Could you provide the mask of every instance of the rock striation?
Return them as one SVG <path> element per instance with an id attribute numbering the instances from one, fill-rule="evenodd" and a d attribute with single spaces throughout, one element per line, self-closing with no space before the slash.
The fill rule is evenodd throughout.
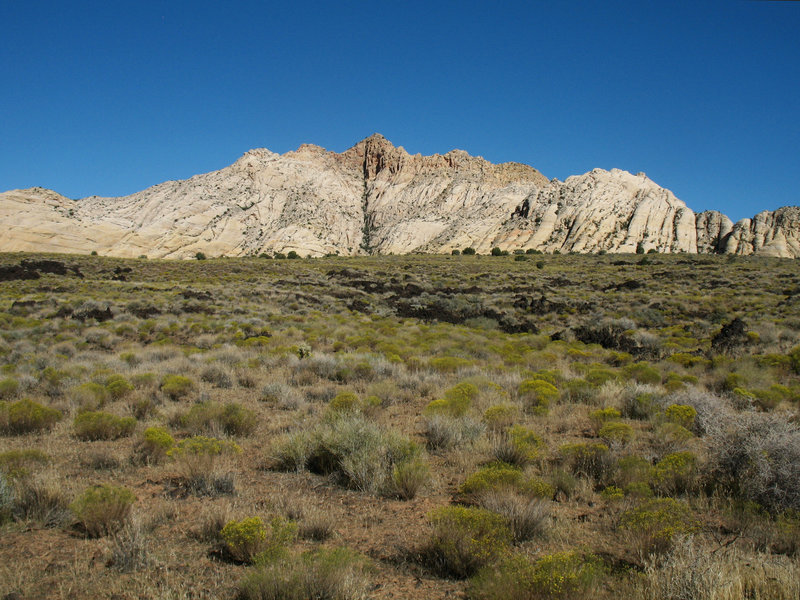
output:
<path id="1" fill-rule="evenodd" d="M 652 249 L 663 252 L 758 254 L 781 257 L 800 257 L 800 207 L 786 207 L 734 223 L 716 210 L 696 214 L 671 193 L 641 174 L 597 169 L 562 181 L 549 180 L 533 167 L 517 163 L 494 164 L 460 150 L 431 156 L 411 155 L 376 133 L 341 154 L 308 144 L 280 156 L 265 149 L 250 150 L 229 167 L 180 181 L 166 182 L 128 196 L 117 198 L 90 197 L 74 201 L 45 188 L 14 190 L 0 194 L 0 218 L 5 225 L 0 235 L 0 251 L 43 251 L 174 258 L 189 258 L 201 251 L 209 256 L 241 256 L 294 250 L 301 255 L 432 252 L 445 252 L 470 246 L 483 253 L 493 248 L 571 252 L 632 252 Z"/>

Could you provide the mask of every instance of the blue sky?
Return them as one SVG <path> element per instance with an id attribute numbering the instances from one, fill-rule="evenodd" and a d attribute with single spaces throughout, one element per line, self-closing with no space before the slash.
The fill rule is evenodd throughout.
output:
<path id="1" fill-rule="evenodd" d="M 522 161 L 559 180 L 598 167 L 642 171 L 697 210 L 718 209 L 736 219 L 788 204 L 800 204 L 800 3 L 738 0 L 693 2 L 338 2 L 280 3 L 258 2 L 24 2 L 0 1 L 0 190 L 44 185 L 70 197 L 128 194 L 169 179 L 180 179 L 227 166 L 249 149 L 262 146 L 283 153 L 308 141 L 339 152 L 376 131 L 413 153 L 430 154 L 460 148 L 495 162 Z"/>

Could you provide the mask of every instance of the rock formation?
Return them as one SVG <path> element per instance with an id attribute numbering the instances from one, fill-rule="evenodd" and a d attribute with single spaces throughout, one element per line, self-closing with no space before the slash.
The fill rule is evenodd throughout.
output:
<path id="1" fill-rule="evenodd" d="M 786 207 L 735 223 L 715 210 L 696 214 L 670 192 L 641 174 L 597 169 L 583 175 L 549 181 L 534 168 L 516 163 L 493 164 L 459 150 L 432 156 L 411 155 L 376 133 L 341 154 L 309 144 L 280 156 L 265 149 L 250 150 L 229 167 L 181 181 L 170 181 L 122 198 L 90 197 L 74 201 L 46 189 L 14 190 L 0 194 L 0 218 L 5 225 L 0 235 L 0 251 L 46 251 L 177 258 L 191 257 L 196 254 L 238 256 L 294 250 L 302 255 L 431 252 L 448 252 L 470 246 L 483 253 L 496 246 L 508 250 L 533 248 L 548 252 L 635 252 L 638 248 L 663 252 L 758 254 L 783 257 L 800 257 L 800 207 Z"/>

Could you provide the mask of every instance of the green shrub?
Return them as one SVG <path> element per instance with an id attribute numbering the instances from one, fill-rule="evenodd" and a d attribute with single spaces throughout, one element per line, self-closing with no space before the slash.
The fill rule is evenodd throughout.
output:
<path id="1" fill-rule="evenodd" d="M 633 439 L 634 431 L 632 426 L 626 423 L 618 422 L 609 422 L 602 426 L 597 434 L 607 443 L 611 445 L 627 445 Z"/>
<path id="2" fill-rule="evenodd" d="M 620 487 L 625 488 L 633 483 L 646 483 L 650 481 L 652 477 L 652 465 L 643 457 L 636 455 L 628 455 L 620 458 L 617 462 L 615 474 L 613 478 L 614 483 Z"/>
<path id="3" fill-rule="evenodd" d="M 50 457 L 45 453 L 37 449 L 17 449 L 0 452 L 0 473 L 4 474 L 10 479 L 21 479 L 26 477 L 33 466 L 45 464 L 50 461 Z"/>
<path id="4" fill-rule="evenodd" d="M 649 484 L 645 482 L 633 482 L 624 487 L 624 493 L 628 496 L 633 498 L 646 499 L 652 498 L 654 494 Z"/>
<path id="5" fill-rule="evenodd" d="M 160 388 L 163 393 L 173 400 L 178 400 L 186 397 L 193 393 L 195 386 L 194 382 L 188 377 L 180 375 L 167 375 L 162 380 Z"/>
<path id="6" fill-rule="evenodd" d="M 640 362 L 627 365 L 623 368 L 623 371 L 628 378 L 642 384 L 650 384 L 657 385 L 661 383 L 661 374 L 657 369 L 648 363 L 644 362 Z"/>
<path id="7" fill-rule="evenodd" d="M 303 554 L 299 560 L 294 556 L 258 565 L 250 570 L 238 587 L 236 598 L 240 600 L 305 600 L 309 599 L 332 600 L 362 600 L 367 597 L 369 581 L 368 577 L 369 563 L 364 557 L 346 548 L 320 548 Z"/>
<path id="8" fill-rule="evenodd" d="M 697 477 L 697 457 L 691 452 L 685 451 L 665 455 L 655 466 L 652 471 L 652 486 L 661 493 L 667 495 L 680 494 L 693 488 Z"/>
<path id="9" fill-rule="evenodd" d="M 522 494 L 534 497 L 552 497 L 554 493 L 553 487 L 539 479 L 526 477 L 520 468 L 505 463 L 497 462 L 485 466 L 468 476 L 460 488 L 460 493 L 469 496 L 476 496 L 488 491 L 506 488 L 512 489 Z"/>
<path id="10" fill-rule="evenodd" d="M 129 393 L 134 390 L 134 386 L 126 379 L 120 375 L 116 374 L 107 378 L 105 386 L 112 399 L 116 400 L 124 397 Z"/>
<path id="11" fill-rule="evenodd" d="M 648 419 L 658 411 L 658 405 L 652 394 L 648 393 L 641 393 L 634 396 L 626 397 L 623 406 L 622 414 L 628 418 L 642 420 Z"/>
<path id="12" fill-rule="evenodd" d="M 472 361 L 460 357 L 447 356 L 443 357 L 436 357 L 429 359 L 428 363 L 431 368 L 442 373 L 454 373 L 460 369 L 462 369 L 472 365 Z"/>
<path id="13" fill-rule="evenodd" d="M 472 247 L 467 247 L 462 250 L 462 254 L 467 255 L 474 255 L 476 254 L 476 250 Z"/>
<path id="14" fill-rule="evenodd" d="M 424 433 L 428 448 L 432 450 L 445 450 L 464 443 L 470 443 L 480 437 L 484 430 L 484 426 L 468 417 L 452 417 L 445 414 L 426 415 Z"/>
<path id="15" fill-rule="evenodd" d="M 697 413 L 696 409 L 693 406 L 673 404 L 665 409 L 665 416 L 668 421 L 689 429 L 693 427 Z"/>
<path id="16" fill-rule="evenodd" d="M 177 418 L 175 423 L 191 434 L 216 433 L 221 431 L 228 435 L 250 435 L 257 425 L 256 414 L 237 403 L 220 404 L 216 402 L 208 401 L 195 404 L 188 411 Z"/>
<path id="17" fill-rule="evenodd" d="M 430 480 L 430 469 L 426 461 L 417 456 L 408 460 L 399 463 L 395 465 L 392 471 L 392 486 L 395 495 L 402 499 L 407 500 L 413 499 L 418 493 Z"/>
<path id="18" fill-rule="evenodd" d="M 500 431 L 511 425 L 518 416 L 520 410 L 515 404 L 503 403 L 488 407 L 485 411 L 483 417 L 483 421 L 491 431 Z"/>
<path id="19" fill-rule="evenodd" d="M 312 429 L 288 437 L 274 451 L 278 459 L 278 466 L 289 467 L 294 469 L 307 468 L 315 473 L 336 475 L 343 485 L 371 493 L 387 493 L 393 495 L 399 492 L 394 487 L 393 475 L 395 468 L 421 457 L 421 451 L 418 445 L 407 438 L 390 431 L 386 431 L 357 413 L 345 413 L 336 418 L 324 421 Z"/>
<path id="20" fill-rule="evenodd" d="M 126 488 L 107 484 L 93 486 L 87 489 L 70 505 L 70 509 L 75 515 L 86 534 L 93 538 L 114 533 L 120 529 L 129 515 L 132 506 L 136 499 L 132 492 Z"/>
<path id="21" fill-rule="evenodd" d="M 0 401 L 0 432 L 18 435 L 33 432 L 52 429 L 56 422 L 62 418 L 62 414 L 59 410 L 48 407 L 28 399 L 24 399 L 13 403 Z"/>
<path id="22" fill-rule="evenodd" d="M 77 404 L 80 410 L 98 410 L 103 407 L 108 400 L 110 396 L 109 392 L 104 385 L 94 382 L 86 382 L 72 389 L 69 394 L 73 402 Z"/>
<path id="23" fill-rule="evenodd" d="M 634 549 L 643 557 L 654 554 L 662 554 L 670 549 L 674 535 L 691 533 L 697 527 L 688 505 L 672 498 L 661 498 L 647 501 L 640 505 L 624 512 L 620 518 L 620 528 L 627 532 Z"/>
<path id="24" fill-rule="evenodd" d="M 558 449 L 563 460 L 572 473 L 579 476 L 590 476 L 601 482 L 611 469 L 613 465 L 608 446 L 598 442 L 564 444 Z"/>
<path id="25" fill-rule="evenodd" d="M 167 456 L 168 451 L 174 447 L 175 441 L 171 434 L 163 427 L 149 427 L 142 433 L 142 438 L 135 447 L 134 454 L 138 461 L 147 464 L 160 464 Z"/>
<path id="26" fill-rule="evenodd" d="M 480 569 L 494 562 L 507 553 L 512 540 L 511 531 L 504 517 L 484 509 L 458 506 L 446 506 L 433 511 L 428 515 L 432 526 L 431 536 L 423 552 L 431 566 L 444 575 L 465 578 L 474 574 Z"/>
<path id="27" fill-rule="evenodd" d="M 279 438 L 272 444 L 271 454 L 274 468 L 284 471 L 294 471 L 298 472 L 304 470 L 307 466 L 314 443 L 307 431 L 300 431 Z"/>
<path id="28" fill-rule="evenodd" d="M 539 497 L 532 498 L 508 488 L 504 488 L 482 492 L 477 498 L 477 504 L 481 507 L 503 516 L 511 529 L 513 541 L 518 543 L 544 536 L 550 526 L 550 501 Z"/>
<path id="29" fill-rule="evenodd" d="M 463 382 L 445 391 L 442 399 L 432 401 L 424 410 L 425 416 L 440 415 L 446 415 L 452 417 L 460 417 L 465 415 L 469 409 L 474 398 L 479 394 L 479 390 L 474 384 Z"/>
<path id="30" fill-rule="evenodd" d="M 792 368 L 796 374 L 800 374 L 800 346 L 798 346 L 789 351 L 788 355 L 790 362 Z"/>
<path id="31" fill-rule="evenodd" d="M 220 477 L 215 470 L 215 465 L 220 456 L 241 454 L 241 449 L 236 443 L 202 436 L 195 436 L 181 441 L 167 452 L 167 456 L 173 460 L 178 470 L 178 477 L 192 493 L 200 494 L 232 493 L 232 482 L 225 476 Z"/>
<path id="32" fill-rule="evenodd" d="M 611 421 L 616 421 L 620 419 L 621 415 L 620 411 L 612 407 L 603 408 L 595 410 L 590 413 L 590 418 L 594 425 L 596 431 L 599 431 L 603 425 Z"/>
<path id="33" fill-rule="evenodd" d="M 65 492 L 63 482 L 53 477 L 42 476 L 17 480 L 15 487 L 14 515 L 17 519 L 35 521 L 46 527 L 59 527 L 64 525 L 72 519 L 72 515 L 68 509 L 69 501 Z"/>
<path id="34" fill-rule="evenodd" d="M 0 400 L 5 400 L 16 397 L 19 390 L 19 384 L 17 380 L 11 378 L 7 378 L 0 381 Z"/>
<path id="35" fill-rule="evenodd" d="M 113 440 L 130 435 L 133 431 L 137 422 L 134 417 L 118 417 L 109 413 L 99 411 L 95 412 L 84 412 L 77 415 L 73 423 L 73 430 L 75 437 L 84 441 Z"/>
<path id="36" fill-rule="evenodd" d="M 499 461 L 515 465 L 522 466 L 531 463 L 537 459 L 544 444 L 543 440 L 532 430 L 520 425 L 515 425 L 510 427 L 495 440 L 493 451 L 494 457 Z"/>
<path id="37" fill-rule="evenodd" d="M 469 582 L 468 597 L 472 600 L 513 600 L 579 598 L 592 591 L 604 574 L 605 570 L 602 560 L 594 555 L 574 550 L 555 554 L 541 556 L 533 562 L 521 555 L 513 555 L 507 558 L 495 568 L 489 567 L 484 569 Z"/>
<path id="38" fill-rule="evenodd" d="M 220 536 L 224 544 L 228 556 L 235 561 L 244 563 L 267 562 L 273 561 L 286 555 L 288 545 L 296 538 L 298 527 L 295 522 L 276 517 L 270 521 L 269 528 L 265 525 L 260 517 L 252 517 L 237 521 L 229 521 L 220 532 Z"/>
<path id="39" fill-rule="evenodd" d="M 330 401 L 329 406 L 330 409 L 335 412 L 348 412 L 350 411 L 355 412 L 358 410 L 359 400 L 358 396 L 352 392 L 340 392 Z"/>
<path id="40" fill-rule="evenodd" d="M 559 398 L 559 392 L 555 385 L 541 378 L 536 378 L 523 381 L 520 385 L 518 391 L 519 396 L 525 403 L 528 409 L 537 414 L 546 414 L 551 403 L 555 401 Z"/>
<path id="41" fill-rule="evenodd" d="M 585 374 L 584 378 L 593 388 L 598 388 L 610 381 L 616 381 L 618 377 L 617 373 L 609 369 L 597 367 L 595 368 L 590 368 L 588 372 Z"/>
<path id="42" fill-rule="evenodd" d="M 7 521 L 11 519 L 15 503 L 15 492 L 8 478 L 5 473 L 0 472 L 0 527 Z"/>
<path id="43" fill-rule="evenodd" d="M 624 491 L 620 488 L 616 486 L 606 486 L 601 492 L 601 496 L 604 500 L 608 501 L 613 502 L 624 499 Z"/>
<path id="44" fill-rule="evenodd" d="M 656 447 L 668 452 L 684 448 L 687 442 L 694 437 L 693 433 L 684 427 L 675 423 L 667 422 L 658 426 L 655 432 L 653 443 Z"/>
<path id="45" fill-rule="evenodd" d="M 554 497 L 563 496 L 567 498 L 573 497 L 578 486 L 579 482 L 570 472 L 564 469 L 555 469 L 550 473 L 549 480 L 554 490 Z"/>
<path id="46" fill-rule="evenodd" d="M 345 391 L 338 394 L 331 400 L 328 406 L 329 410 L 335 414 L 350 412 L 355 413 L 372 414 L 381 404 L 381 399 L 375 396 L 369 396 L 365 399 L 361 399 L 354 393 Z"/>

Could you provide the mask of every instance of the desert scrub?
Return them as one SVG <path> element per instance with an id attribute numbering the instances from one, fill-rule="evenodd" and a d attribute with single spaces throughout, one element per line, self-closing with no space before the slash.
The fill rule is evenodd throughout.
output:
<path id="1" fill-rule="evenodd" d="M 40 404 L 28 399 L 24 399 L 13 403 L 0 401 L 0 432 L 8 434 L 18 435 L 51 429 L 62 417 L 62 413 L 58 410 Z"/>
<path id="2" fill-rule="evenodd" d="M 260 398 L 261 401 L 275 406 L 280 409 L 289 410 L 294 410 L 302 407 L 306 404 L 303 396 L 297 389 L 284 383 L 274 382 L 265 385 L 262 390 Z"/>
<path id="3" fill-rule="evenodd" d="M 276 517 L 269 522 L 269 526 L 265 525 L 261 518 L 256 516 L 236 521 L 230 521 L 222 528 L 220 535 L 226 554 L 231 560 L 243 563 L 270 562 L 282 557 L 286 554 L 288 545 L 296 538 L 298 527 L 295 522 Z"/>
<path id="4" fill-rule="evenodd" d="M 42 451 L 37 449 L 16 449 L 0 453 L 0 473 L 4 474 L 10 479 L 22 479 L 28 476 L 32 468 L 50 463 L 50 457 Z"/>
<path id="5" fill-rule="evenodd" d="M 506 463 L 496 462 L 485 466 L 468 476 L 460 488 L 460 493 L 466 496 L 475 496 L 493 490 L 506 488 L 531 497 L 552 497 L 554 493 L 553 487 L 536 477 L 527 477 L 520 468 Z"/>
<path id="6" fill-rule="evenodd" d="M 421 450 L 416 443 L 392 431 L 385 431 L 359 414 L 345 413 L 336 418 L 324 421 L 311 430 L 299 435 L 290 436 L 274 450 L 278 465 L 292 465 L 295 470 L 301 465 L 315 473 L 335 475 L 343 485 L 371 493 L 395 493 L 393 486 L 394 468 L 421 458 Z"/>
<path id="7" fill-rule="evenodd" d="M 174 447 L 175 441 L 172 435 L 163 427 L 149 427 L 143 432 L 141 440 L 138 441 L 134 448 L 134 462 L 146 464 L 159 464 L 165 460 L 169 451 Z"/>
<path id="8" fill-rule="evenodd" d="M 663 554 L 670 549 L 674 535 L 692 533 L 696 528 L 696 522 L 687 504 L 672 498 L 660 498 L 647 501 L 634 508 L 626 511 L 621 515 L 619 525 L 620 529 L 626 532 L 633 549 L 642 557 L 657 554 Z"/>
<path id="9" fill-rule="evenodd" d="M 151 542 L 147 528 L 137 519 L 129 518 L 121 529 L 114 534 L 111 540 L 111 557 L 107 564 L 119 572 L 126 573 L 147 569 L 153 565 L 153 561 L 150 550 Z"/>
<path id="10" fill-rule="evenodd" d="M 173 424 L 179 426 L 190 434 L 212 434 L 223 433 L 229 435 L 250 435 L 257 425 L 256 414 L 250 410 L 237 403 L 224 404 L 209 401 L 195 404 L 186 412 L 176 417 Z"/>
<path id="11" fill-rule="evenodd" d="M 193 393 L 196 387 L 193 380 L 185 376 L 171 374 L 173 375 L 167 375 L 162 379 L 160 387 L 161 391 L 172 400 L 179 400 L 187 397 Z"/>
<path id="12" fill-rule="evenodd" d="M 35 521 L 46 527 L 58 527 L 63 525 L 71 519 L 71 515 L 68 509 L 69 500 L 64 489 L 64 482 L 56 478 L 52 472 L 46 472 L 15 481 L 15 499 L 13 509 L 13 518 L 24 521 Z"/>
<path id="13" fill-rule="evenodd" d="M 482 423 L 477 422 L 468 416 L 460 417 L 453 417 L 443 414 L 434 414 L 426 417 L 424 424 L 424 433 L 428 450 L 447 450 L 460 444 L 473 442 L 483 434 L 485 427 Z"/>
<path id="14" fill-rule="evenodd" d="M 391 477 L 391 489 L 390 493 L 404 500 L 408 500 L 412 499 L 427 485 L 430 480 L 430 469 L 427 462 L 419 457 L 414 457 L 399 463 L 394 466 Z"/>
<path id="15" fill-rule="evenodd" d="M 14 506 L 15 494 L 14 489 L 6 474 L 0 471 L 0 525 L 11 519 L 12 513 Z"/>
<path id="16" fill-rule="evenodd" d="M 520 425 L 515 425 L 510 427 L 503 433 L 496 436 L 493 441 L 492 453 L 496 460 L 514 465 L 523 466 L 531 463 L 539 458 L 541 450 L 544 446 L 543 439 L 532 430 Z"/>
<path id="17" fill-rule="evenodd" d="M 534 561 L 520 555 L 511 555 L 495 567 L 489 567 L 480 571 L 470 582 L 468 592 L 469 600 L 513 600 L 575 598 L 586 597 L 604 575 L 605 569 L 602 559 L 592 554 L 574 550 L 555 554 L 541 556 Z"/>
<path id="18" fill-rule="evenodd" d="M 347 548 L 322 548 L 304 553 L 299 557 L 294 556 L 259 565 L 251 569 L 238 586 L 236 598 L 240 600 L 303 600 L 310 599 L 349 600 L 363 600 L 368 597 L 370 563 L 366 558 Z"/>
<path id="19" fill-rule="evenodd" d="M 113 533 L 119 530 L 125 522 L 136 499 L 132 492 L 126 488 L 108 484 L 91 486 L 83 492 L 69 507 L 74 514 L 84 532 L 90 537 L 99 537 Z"/>
<path id="20" fill-rule="evenodd" d="M 446 506 L 432 511 L 428 517 L 432 527 L 431 536 L 423 550 L 422 554 L 430 565 L 443 575 L 464 578 L 471 576 L 480 569 L 493 563 L 507 553 L 512 540 L 511 530 L 503 516 L 484 509 L 459 506 Z"/>
<path id="21" fill-rule="evenodd" d="M 692 452 L 684 451 L 666 455 L 652 468 L 652 487 L 663 495 L 681 494 L 694 488 L 698 472 L 696 456 Z"/>
<path id="22" fill-rule="evenodd" d="M 511 530 L 514 543 L 520 543 L 531 539 L 543 537 L 548 530 L 551 522 L 550 513 L 551 502 L 549 500 L 520 493 L 511 488 L 505 487 L 497 489 L 491 489 L 475 495 L 475 503 L 479 506 L 498 514 L 504 517 Z M 554 495 L 551 490 L 550 496 Z"/>
<path id="23" fill-rule="evenodd" d="M 534 413 L 543 415 L 547 413 L 551 404 L 559 398 L 559 392 L 554 384 L 540 378 L 524 380 L 519 386 L 518 391 L 519 398 L 524 402 L 526 409 Z"/>
<path id="24" fill-rule="evenodd" d="M 636 580 L 635 596 L 644 600 L 658 600 L 678 598 L 690 598 L 694 600 L 738 600 L 744 598 L 767 600 L 777 599 L 786 600 L 800 597 L 800 572 L 797 561 L 764 553 L 754 554 L 745 553 L 735 546 L 720 547 L 711 552 L 692 536 L 685 536 L 677 540 L 670 552 L 661 561 L 648 561 L 641 577 Z"/>
<path id="25" fill-rule="evenodd" d="M 575 476 L 589 476 L 601 482 L 613 467 L 613 461 L 607 445 L 599 442 L 588 442 L 562 445 L 559 449 L 559 453 L 565 465 Z"/>
<path id="26" fill-rule="evenodd" d="M 237 443 L 203 436 L 194 436 L 180 441 L 177 445 L 167 451 L 167 456 L 173 460 L 177 468 L 180 481 L 192 492 L 201 495 L 213 495 L 233 492 L 233 482 L 231 474 L 218 472 L 216 467 L 220 457 L 237 455 L 243 452 Z"/>
<path id="27" fill-rule="evenodd" d="M 133 432 L 137 422 L 134 417 L 119 417 L 109 413 L 99 411 L 95 412 L 84 412 L 77 415 L 73 423 L 73 432 L 75 437 L 85 441 L 112 440 L 128 436 Z"/>
<path id="28" fill-rule="evenodd" d="M 789 509 L 800 510 L 800 428 L 782 417 L 771 414 L 744 413 L 720 419 L 707 434 L 707 465 L 702 476 L 709 486 L 743 499 L 756 502 L 772 513 L 776 513 Z"/>

